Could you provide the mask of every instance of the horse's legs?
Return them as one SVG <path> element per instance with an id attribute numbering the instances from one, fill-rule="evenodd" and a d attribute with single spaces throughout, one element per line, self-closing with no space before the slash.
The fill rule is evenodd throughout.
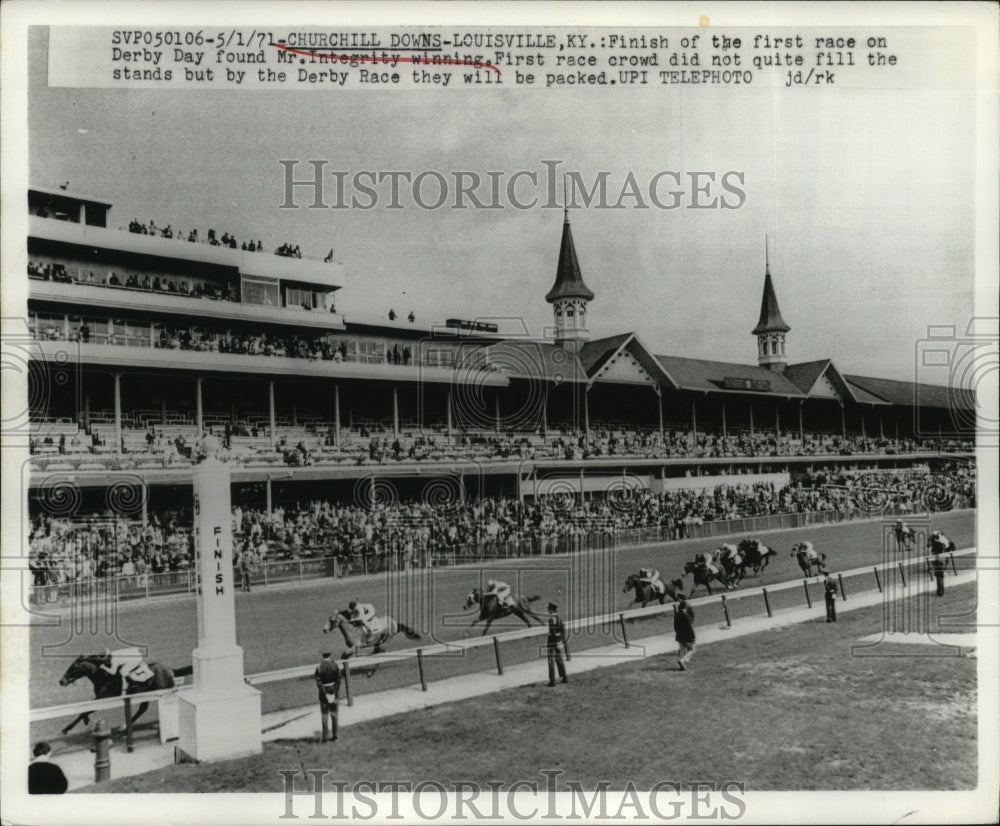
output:
<path id="1" fill-rule="evenodd" d="M 67 734 L 78 725 L 81 720 L 88 726 L 90 722 L 90 712 L 84 712 L 77 716 L 74 720 L 61 730 L 61 734 Z"/>
<path id="2" fill-rule="evenodd" d="M 145 701 L 140 704 L 139 707 L 133 716 L 131 721 L 133 724 L 145 713 L 149 706 L 149 702 Z"/>
<path id="3" fill-rule="evenodd" d="M 487 634 L 490 627 L 492 623 L 492 619 L 487 619 L 485 627 L 482 635 L 484 636 Z"/>

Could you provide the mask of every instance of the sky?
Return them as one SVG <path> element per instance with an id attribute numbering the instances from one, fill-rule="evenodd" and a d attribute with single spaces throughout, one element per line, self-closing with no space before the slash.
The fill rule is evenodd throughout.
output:
<path id="1" fill-rule="evenodd" d="M 268 248 L 295 242 L 307 256 L 322 257 L 333 247 L 346 272 L 336 307 L 349 318 L 413 312 L 424 322 L 451 317 L 521 319 L 533 336 L 552 323 L 544 297 L 555 276 L 563 215 L 559 209 L 421 209 L 404 195 L 404 209 L 284 210 L 284 158 L 304 161 L 328 160 L 328 170 L 438 171 L 450 179 L 454 171 L 545 172 L 542 161 L 558 161 L 590 183 L 604 170 L 615 197 L 630 172 L 643 186 L 660 171 L 742 173 L 745 201 L 738 209 L 571 209 L 570 218 L 583 277 L 596 296 L 589 309 L 591 338 L 633 330 L 656 353 L 753 363 L 767 236 L 771 270 L 784 319 L 791 327 L 786 350 L 791 362 L 831 357 L 843 372 L 913 380 L 915 347 L 930 325 L 966 326 L 973 313 L 975 105 L 971 68 L 953 57 L 961 34 L 945 33 L 925 45 L 931 56 L 911 62 L 902 75 L 879 75 L 877 92 L 851 83 L 830 90 L 792 89 L 761 82 L 745 87 L 663 86 L 635 89 L 463 89 L 399 91 L 188 91 L 48 88 L 46 33 L 36 29 L 29 35 L 29 162 L 31 183 L 95 195 L 113 202 L 112 223 L 123 227 L 132 219 L 262 239 Z"/>

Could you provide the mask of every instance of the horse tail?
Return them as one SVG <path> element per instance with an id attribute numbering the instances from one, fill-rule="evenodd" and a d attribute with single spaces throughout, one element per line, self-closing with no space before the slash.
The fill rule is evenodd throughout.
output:
<path id="1" fill-rule="evenodd" d="M 175 677 L 185 677 L 193 675 L 193 665 L 173 669 L 173 673 Z"/>

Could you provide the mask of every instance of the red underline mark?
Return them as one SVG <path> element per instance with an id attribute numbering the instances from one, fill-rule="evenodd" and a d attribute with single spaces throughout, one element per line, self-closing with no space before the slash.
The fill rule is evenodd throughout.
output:
<path id="1" fill-rule="evenodd" d="M 432 62 L 418 57 L 410 57 L 399 55 L 357 55 L 353 54 L 341 55 L 297 49 L 281 43 L 270 43 L 275 47 L 300 56 L 322 59 L 329 62 L 342 61 L 352 61 L 382 63 L 409 63 L 421 66 L 434 67 L 452 65 L 491 69 L 499 75 L 501 71 L 495 66 L 488 63 L 471 60 L 461 60 L 443 57 Z"/>

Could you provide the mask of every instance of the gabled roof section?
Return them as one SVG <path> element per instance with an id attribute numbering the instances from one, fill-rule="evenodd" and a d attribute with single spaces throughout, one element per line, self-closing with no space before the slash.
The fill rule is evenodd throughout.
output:
<path id="1" fill-rule="evenodd" d="M 634 332 L 604 339 L 587 356 L 588 361 L 593 358 L 594 353 L 599 353 L 599 357 L 588 366 L 581 356 L 581 361 L 587 369 L 590 386 L 598 381 L 648 383 L 658 387 L 664 385 L 675 388 L 675 383 L 649 348 L 647 348 Z"/>
<path id="2" fill-rule="evenodd" d="M 662 355 L 655 357 L 678 389 L 726 392 L 750 392 L 762 396 L 803 397 L 803 393 L 796 385 L 779 373 L 760 366 Z M 751 383 L 744 391 L 727 385 L 727 381 L 733 379 Z M 754 389 L 764 386 L 765 382 L 768 390 Z"/>
<path id="3" fill-rule="evenodd" d="M 755 335 L 767 332 L 788 332 L 791 328 L 782 320 L 768 265 L 766 269 L 759 321 L 751 333 Z"/>
<path id="4" fill-rule="evenodd" d="M 564 219 L 563 230 L 556 279 L 552 287 L 546 295 L 546 301 L 550 303 L 562 298 L 579 298 L 589 301 L 594 299 L 594 293 L 587 287 L 583 281 L 575 250 L 567 210 Z"/>
<path id="5" fill-rule="evenodd" d="M 633 333 L 624 333 L 613 336 L 586 342 L 580 349 L 578 356 L 587 376 L 591 376 L 632 337 Z"/>
<path id="6" fill-rule="evenodd" d="M 824 394 L 816 392 L 816 386 L 823 375 L 827 378 L 842 400 L 859 401 L 857 388 L 851 386 L 829 358 L 815 361 L 789 365 L 784 369 L 784 376 L 794 384 L 807 396 Z"/>
<path id="7" fill-rule="evenodd" d="M 859 388 L 868 394 L 889 404 L 905 406 L 916 406 L 949 409 L 976 410 L 975 392 L 967 388 L 960 388 L 853 375 L 846 375 L 845 379 L 853 386 Z"/>

